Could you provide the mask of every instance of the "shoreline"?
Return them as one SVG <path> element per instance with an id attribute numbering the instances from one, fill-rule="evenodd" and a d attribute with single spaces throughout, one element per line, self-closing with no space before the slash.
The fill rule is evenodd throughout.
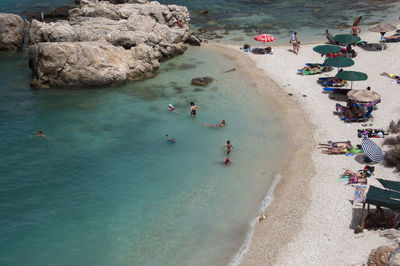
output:
<path id="1" fill-rule="evenodd" d="M 273 192 L 273 200 L 263 208 L 263 203 L 261 203 L 260 212 L 264 214 L 267 209 L 267 218 L 261 223 L 256 222 L 254 227 L 249 229 L 252 236 L 246 249 L 246 242 L 242 246 L 231 263 L 235 265 L 234 261 L 238 256 L 245 258 L 247 257 L 255 239 L 254 234 L 259 234 L 268 235 L 271 240 L 269 245 L 265 248 L 269 250 L 268 260 L 271 261 L 275 260 L 278 253 L 294 236 L 291 228 L 296 228 L 300 225 L 299 221 L 294 222 L 294 217 L 300 215 L 306 208 L 309 180 L 298 180 L 301 182 L 296 182 L 296 174 L 298 169 L 302 169 L 302 173 L 313 174 L 313 167 L 311 163 L 311 152 L 314 142 L 312 136 L 313 126 L 308 116 L 300 117 L 299 106 L 301 105 L 298 98 L 288 96 L 286 92 L 281 89 L 279 85 L 263 73 L 262 69 L 254 66 L 253 60 L 240 50 L 228 45 L 210 43 L 205 46 L 227 57 L 235 62 L 235 66 L 238 67 L 237 71 L 246 76 L 255 83 L 258 92 L 263 97 L 268 97 L 268 102 L 274 105 L 277 110 L 282 110 L 283 124 L 287 133 L 297 131 L 297 134 L 287 136 L 290 149 L 287 153 L 289 155 L 279 168 L 278 172 L 282 177 Z M 282 228 L 281 219 L 293 218 L 293 223 L 286 223 Z M 239 254 L 243 249 L 248 250 L 241 256 Z M 281 227 L 282 231 L 276 230 L 277 225 Z M 307 113 L 303 109 L 302 112 Z"/>
<path id="2" fill-rule="evenodd" d="M 346 168 L 356 170 L 362 168 L 365 164 L 354 159 L 354 157 L 325 155 L 315 148 L 318 142 L 349 140 L 356 144 L 361 142 L 355 134 L 356 129 L 362 128 L 361 123 L 346 124 L 332 113 L 335 105 L 340 99 L 321 93 L 322 87 L 316 83 L 317 77 L 334 75 L 335 71 L 318 75 L 306 76 L 297 75 L 295 71 L 307 62 L 320 62 L 324 60 L 320 55 L 312 51 L 313 46 L 324 43 L 313 42 L 302 45 L 298 57 L 289 51 L 291 47 L 287 45 L 272 45 L 275 55 L 256 55 L 243 52 L 236 46 L 218 43 L 211 43 L 207 45 L 237 62 L 238 71 L 244 71 L 257 85 L 257 91 L 270 99 L 279 100 L 275 103 L 283 108 L 286 126 L 294 133 L 290 138 L 292 149 L 286 163 L 287 168 L 282 167 L 282 178 L 274 192 L 274 199 L 264 212 L 267 216 L 266 220 L 259 222 L 254 226 L 248 251 L 244 253 L 239 265 L 254 265 L 267 264 L 292 265 L 297 264 L 318 265 L 325 264 L 336 265 L 366 263 L 370 250 L 384 244 L 393 245 L 393 241 L 379 236 L 379 232 L 369 231 L 357 235 L 353 233 L 353 224 L 357 223 L 360 214 L 357 207 L 353 207 L 350 202 L 354 193 L 354 188 L 343 183 L 335 178 Z M 346 70 L 362 71 L 368 74 L 369 80 L 360 82 L 354 82 L 353 89 L 365 89 L 368 85 L 382 95 L 382 102 L 373 114 L 376 120 L 367 121 L 377 128 L 387 128 L 391 120 L 397 120 L 400 116 L 398 104 L 400 97 L 400 89 L 386 78 L 379 75 L 380 72 L 396 73 L 397 63 L 394 56 L 400 52 L 400 44 L 389 44 L 386 51 L 370 52 L 357 47 L 358 56 L 354 59 L 355 65 Z M 377 169 L 375 178 L 393 179 L 397 175 L 392 168 L 385 168 L 380 165 L 375 165 Z M 359 37 L 370 42 L 376 42 L 380 34 L 371 32 L 365 32 Z M 269 87 L 256 81 L 270 80 Z M 380 146 L 384 139 L 374 139 Z M 376 185 L 375 180 L 371 179 L 368 183 Z M 309 131 L 303 135 L 302 128 Z"/>

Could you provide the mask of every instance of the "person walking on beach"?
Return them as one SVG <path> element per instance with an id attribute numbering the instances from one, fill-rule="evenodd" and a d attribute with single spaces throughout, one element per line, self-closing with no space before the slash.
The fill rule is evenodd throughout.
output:
<path id="1" fill-rule="evenodd" d="M 190 110 L 191 116 L 196 116 L 196 112 L 198 108 L 199 110 L 199 108 L 193 101 L 189 104 L 191 105 L 191 109 Z"/>
<path id="2" fill-rule="evenodd" d="M 227 140 L 227 145 L 221 146 L 224 148 L 226 148 L 227 156 L 228 158 L 230 155 L 230 153 L 234 147 L 233 146 L 230 141 L 231 140 Z"/>
<path id="3" fill-rule="evenodd" d="M 300 45 L 300 41 L 298 41 L 296 46 L 295 51 L 296 55 L 300 54 L 299 53 Z"/>
<path id="4" fill-rule="evenodd" d="M 298 41 L 297 32 L 294 32 L 291 37 L 289 43 L 289 44 L 292 43 L 293 48 L 293 52 L 297 54 L 296 51 L 297 43 Z"/>

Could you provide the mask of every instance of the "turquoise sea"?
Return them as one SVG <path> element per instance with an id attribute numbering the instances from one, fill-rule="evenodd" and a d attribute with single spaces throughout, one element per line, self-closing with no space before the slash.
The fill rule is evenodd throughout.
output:
<path id="1" fill-rule="evenodd" d="M 67 90 L 63 89 L 32 90 L 29 85 L 31 76 L 25 51 L 11 54 L 0 52 L 0 132 L 0 265 L 223 265 L 231 263 L 248 238 L 252 223 L 268 191 L 278 179 L 278 162 L 286 157 L 288 133 L 271 101 L 259 94 L 251 81 L 237 71 L 225 72 L 233 67 L 228 59 L 204 48 L 189 48 L 185 54 L 163 62 L 157 76 L 151 79 L 131 83 L 118 87 Z M 159 1 L 187 5 L 193 13 L 193 27 L 210 27 L 210 23 L 196 13 L 207 6 L 217 25 L 235 25 L 235 29 L 214 29 L 226 32 L 222 41 L 230 42 L 239 35 L 245 38 L 250 26 L 261 22 L 278 25 L 276 35 L 286 36 L 298 20 L 302 21 L 318 7 L 332 7 L 329 1 L 249 1 L 187 1 Z M 376 1 L 358 1 L 351 4 L 355 14 L 365 13 L 366 21 L 393 18 L 398 9 L 396 0 L 378 6 Z M 38 10 L 50 9 L 69 1 L 8 1 L 0 0 L 0 12 L 21 13 L 23 9 Z M 227 167 L 221 163 L 226 153 L 222 147 L 229 138 L 234 146 L 231 165 Z M 197 87 L 190 84 L 191 78 L 210 75 L 215 80 L 207 87 Z M 326 13 L 326 24 L 352 23 L 334 11 Z M 324 29 L 326 25 L 311 24 L 309 28 L 300 23 L 296 26 L 311 37 Z M 196 118 L 189 115 L 189 101 L 195 101 L 200 108 Z M 201 126 L 203 122 L 214 124 L 226 119 L 227 127 L 215 129 Z M 168 144 L 165 133 L 177 139 L 175 144 Z M 48 138 L 36 137 L 34 132 L 42 129 Z M 178 112 L 167 112 L 169 102 L 177 108 Z M 347 1 L 336 1 L 337 5 L 344 6 Z"/>

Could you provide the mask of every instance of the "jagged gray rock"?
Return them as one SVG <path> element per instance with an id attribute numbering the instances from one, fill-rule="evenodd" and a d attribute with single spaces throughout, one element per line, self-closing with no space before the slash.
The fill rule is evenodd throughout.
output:
<path id="1" fill-rule="evenodd" d="M 15 50 L 19 49 L 23 46 L 24 38 L 24 34 L 25 22 L 20 16 L 13 14 L 4 13 L 0 13 L 0 50 Z"/>
<path id="2" fill-rule="evenodd" d="M 389 255 L 388 260 L 388 266 L 400 266 L 400 247 L 398 247 Z"/>
<path id="3" fill-rule="evenodd" d="M 33 71 L 35 77 L 32 83 L 35 87 L 50 86 L 92 86 L 90 78 L 82 78 L 78 75 L 61 75 L 55 70 L 53 74 L 49 67 L 54 59 L 47 55 L 46 49 L 50 49 L 49 53 L 53 54 L 58 48 L 47 43 L 59 43 L 55 46 L 62 44 L 62 49 L 72 53 L 82 51 L 81 57 L 87 56 L 91 47 L 101 54 L 99 51 L 105 51 L 105 41 L 121 49 L 115 49 L 126 57 L 128 52 L 130 60 L 141 62 L 140 67 L 127 69 L 126 79 L 138 79 L 151 75 L 158 67 L 158 60 L 162 57 L 168 57 L 185 52 L 184 42 L 189 38 L 189 13 L 186 7 L 174 5 L 162 5 L 157 2 L 150 2 L 138 0 L 124 1 L 129 3 L 121 4 L 114 4 L 104 1 L 81 0 L 78 8 L 71 9 L 67 20 L 61 20 L 49 23 L 33 20 L 29 29 L 30 42 L 33 47 L 30 51 L 30 62 L 36 62 Z M 100 78 L 98 74 L 94 85 L 103 85 L 111 83 L 120 83 L 120 78 L 124 76 L 119 75 L 113 80 L 109 75 L 110 71 L 105 71 L 104 82 L 97 82 Z M 96 57 L 83 59 L 91 62 L 93 66 L 99 67 L 96 73 L 103 73 L 101 64 L 96 64 L 91 60 L 96 60 Z M 58 65 L 66 62 L 64 57 L 55 57 Z M 141 57 L 140 50 L 152 55 Z M 72 71 L 72 68 L 66 67 L 63 71 Z M 119 60 L 115 67 L 119 68 L 121 63 Z M 69 82 L 59 80 L 67 77 Z M 153 67 L 142 67 L 146 64 Z M 80 41 L 87 43 L 79 45 Z M 95 45 L 96 41 L 102 44 Z M 73 77 L 78 78 L 78 80 L 73 80 Z M 114 68 L 107 66 L 109 70 Z M 58 51 L 63 54 L 64 50 Z M 87 71 L 77 69 L 76 71 Z M 43 66 L 47 70 L 42 70 Z M 156 65 L 153 60 L 157 61 Z"/>
<path id="4" fill-rule="evenodd" d="M 75 42 L 53 43 L 42 43 L 30 46 L 29 49 L 30 66 L 34 72 L 34 76 L 32 82 L 32 87 L 42 88 L 49 87 L 70 87 L 85 86 L 87 87 L 120 84 L 128 80 L 133 80 L 151 76 L 159 66 L 158 58 L 161 56 L 149 46 L 145 44 L 141 44 L 128 50 L 121 47 L 116 47 L 109 43 L 105 42 Z"/>

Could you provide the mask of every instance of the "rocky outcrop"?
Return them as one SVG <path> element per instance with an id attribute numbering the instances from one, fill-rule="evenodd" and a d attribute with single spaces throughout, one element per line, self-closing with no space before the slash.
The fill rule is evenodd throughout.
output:
<path id="1" fill-rule="evenodd" d="M 149 2 L 142 0 L 120 1 L 113 2 L 128 2 L 124 4 L 113 4 L 107 1 L 97 1 L 81 0 L 78 8 L 69 9 L 68 19 L 48 23 L 33 20 L 30 26 L 30 60 L 35 78 L 32 83 L 35 87 L 52 86 L 83 86 L 104 85 L 114 83 L 120 83 L 122 77 L 129 79 L 139 79 L 151 75 L 158 67 L 158 59 L 185 52 L 184 42 L 189 38 L 189 13 L 186 7 L 171 5 L 162 5 L 157 2 Z M 70 66 L 78 67 L 79 62 L 74 62 L 69 66 L 65 65 L 73 56 L 65 53 L 81 53 L 79 55 L 83 62 L 91 62 L 91 67 L 97 67 L 96 81 L 92 84 L 93 80 L 79 76 L 75 73 L 87 71 L 82 63 L 77 70 Z M 107 71 L 102 70 L 103 65 L 101 57 L 102 52 L 115 58 L 125 57 L 134 62 L 138 63 L 139 67 L 132 67 L 132 62 L 126 67 L 127 62 L 115 61 L 115 66 L 111 66 L 113 60 L 108 60 Z M 113 69 L 123 69 L 123 73 L 114 79 L 110 77 Z M 51 72 L 51 64 L 55 64 L 63 70 L 64 75 L 56 71 Z M 51 57 L 56 51 L 60 52 L 62 56 Z M 111 56 L 108 47 L 116 47 Z M 144 51 L 147 56 L 141 56 L 140 51 Z M 104 73 L 104 83 L 99 81 Z M 66 72 L 75 71 L 70 75 Z M 99 63 L 92 61 L 99 59 Z M 93 53 L 89 49 L 94 49 Z M 89 57 L 96 54 L 97 56 Z"/>
<path id="2" fill-rule="evenodd" d="M 30 66 L 34 72 L 34 76 L 32 82 L 32 86 L 42 88 L 49 87 L 105 86 L 107 85 L 120 84 L 127 80 L 133 80 L 138 78 L 149 77 L 159 66 L 158 58 L 161 56 L 147 45 L 142 44 L 128 50 L 121 47 L 116 47 L 107 42 L 67 42 L 65 43 L 43 43 L 29 47 Z"/>
<path id="3" fill-rule="evenodd" d="M 25 23 L 23 19 L 19 16 L 14 14 L 0 13 L 0 50 L 16 50 L 21 48 L 23 44 L 24 40 L 24 31 Z"/>
<path id="4" fill-rule="evenodd" d="M 393 253 L 394 248 L 389 246 L 381 246 L 376 249 L 373 249 L 370 254 L 368 260 L 367 265 L 370 266 L 386 266 L 388 263 L 388 258 L 391 253 L 392 251 Z"/>
<path id="5" fill-rule="evenodd" d="M 400 247 L 397 248 L 389 255 L 388 260 L 388 266 L 400 266 Z"/>

